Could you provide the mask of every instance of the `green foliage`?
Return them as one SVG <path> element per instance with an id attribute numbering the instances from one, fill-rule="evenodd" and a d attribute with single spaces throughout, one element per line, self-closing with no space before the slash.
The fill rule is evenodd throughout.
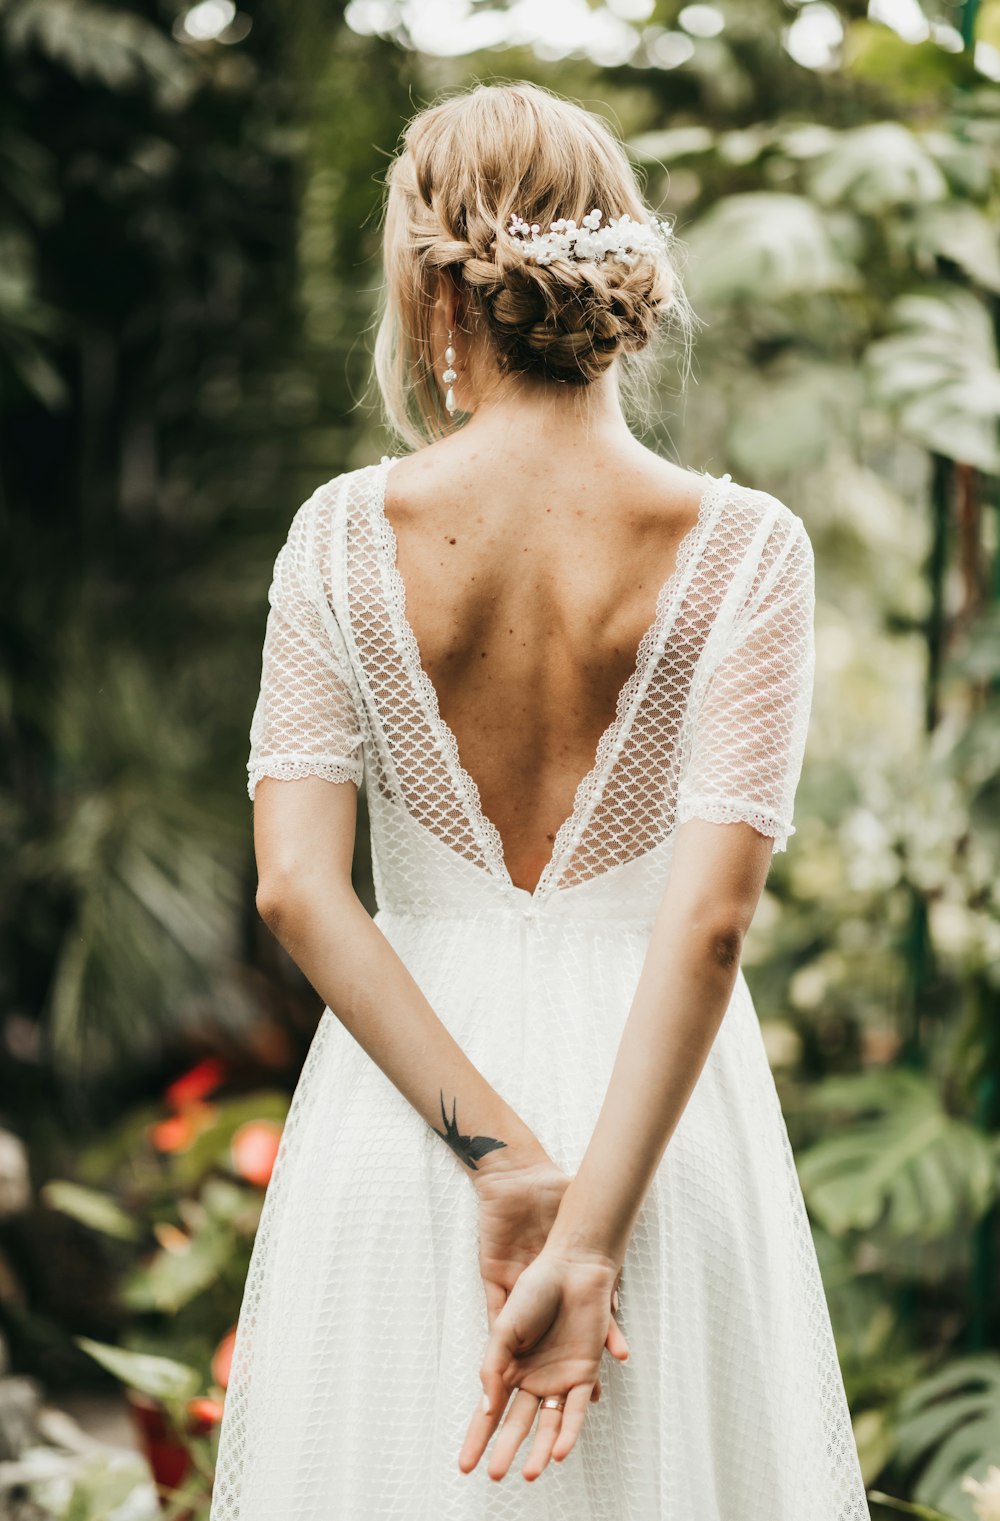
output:
<path id="1" fill-rule="evenodd" d="M 262 1204 L 264 1179 L 254 1174 L 245 1179 L 234 1140 L 244 1128 L 260 1121 L 273 1128 L 285 1120 L 288 1096 L 262 1092 L 183 1104 L 170 1115 L 155 1107 L 126 1115 L 114 1133 L 103 1137 L 76 1159 L 79 1178 L 101 1177 L 103 1190 L 75 1181 L 53 1180 L 43 1190 L 44 1202 L 98 1233 L 111 1236 L 127 1249 L 115 1251 L 116 1299 L 123 1326 L 123 1352 L 144 1352 L 160 1357 L 182 1350 L 185 1361 L 195 1368 L 199 1389 L 210 1382 L 212 1357 L 221 1339 L 236 1322 Z"/>
<path id="2" fill-rule="evenodd" d="M 848 130 L 838 135 L 828 150 L 814 161 L 807 177 L 809 193 L 823 206 L 846 204 L 863 215 L 881 217 L 899 207 L 911 207 L 924 202 L 940 202 L 948 196 L 948 184 L 944 174 L 919 138 L 906 127 L 896 122 L 879 122 Z"/>
<path id="3" fill-rule="evenodd" d="M 162 1250 L 149 1262 L 139 1267 L 122 1287 L 122 1301 L 132 1311 L 150 1311 L 174 1314 L 218 1281 L 234 1249 L 234 1232 L 206 1211 L 206 1216 L 195 1228 L 183 1250 Z"/>
<path id="4" fill-rule="evenodd" d="M 972 1521 L 974 1510 L 961 1482 L 966 1475 L 980 1476 L 1000 1452 L 1000 1358 L 990 1355 L 957 1359 L 930 1375 L 900 1400 L 898 1411 L 898 1459 L 906 1472 L 918 1469 L 913 1496 L 920 1503 L 949 1511 L 961 1521 Z"/>
<path id="5" fill-rule="evenodd" d="M 246 886 L 252 860 L 242 766 L 256 674 L 242 652 L 260 642 L 268 574 L 284 528 L 300 498 L 295 466 L 303 407 L 294 282 L 293 90 L 283 71 L 282 48 L 262 15 L 237 53 L 185 46 L 143 7 L 9 0 L 0 10 L 0 61 L 5 103 L 0 155 L 0 394 L 4 460 L 3 591 L 6 654 L 0 686 L 0 903 L 0 1002 L 40 1023 L 45 1067 L 62 1087 L 58 1107 L 79 1123 L 92 1117 L 94 1085 L 136 1063 L 153 1064 L 190 1029 L 245 1027 L 268 1001 L 267 983 L 245 977 Z M 17 1109 L 24 1082 L 3 1095 Z"/>
<path id="6" fill-rule="evenodd" d="M 171 108 L 181 105 L 195 82 L 192 63 L 159 29 L 140 16 L 80 0 L 8 0 L 2 11 L 7 43 L 14 55 L 37 48 L 80 81 L 94 80 L 111 90 L 120 91 L 146 81 L 154 87 L 162 104 Z"/>
<path id="7" fill-rule="evenodd" d="M 890 307 L 889 322 L 896 332 L 873 343 L 866 352 L 874 400 L 892 411 L 903 431 L 930 450 L 968 463 L 990 473 L 1000 473 L 998 426 L 1000 419 L 1000 380 L 995 337 L 989 311 L 973 293 L 943 284 L 934 290 L 899 297 Z"/>
<path id="8" fill-rule="evenodd" d="M 94 1230 L 123 1241 L 134 1241 L 139 1237 L 140 1229 L 135 1219 L 108 1196 L 78 1184 L 54 1178 L 44 1185 L 39 1194 L 42 1202 Z"/>
<path id="9" fill-rule="evenodd" d="M 732 301 L 779 302 L 791 296 L 861 287 L 860 273 L 839 245 L 838 231 L 819 208 L 800 196 L 766 191 L 754 191 L 726 197 L 710 209 L 686 237 L 693 269 L 687 287 L 696 304 Z"/>
<path id="10" fill-rule="evenodd" d="M 955 1517 L 933 1508 L 900 1500 L 879 1490 L 869 1490 L 868 1495 L 869 1499 L 897 1513 L 918 1518 L 918 1521 L 956 1521 Z"/>
<path id="11" fill-rule="evenodd" d="M 200 1381 L 197 1371 L 165 1357 L 127 1351 L 119 1347 L 98 1343 L 80 1336 L 77 1340 L 81 1348 L 129 1387 L 166 1403 L 182 1403 L 196 1394 Z"/>
<path id="12" fill-rule="evenodd" d="M 81 1458 L 65 1457 L 51 1476 L 26 1486 L 32 1500 L 42 1508 L 40 1513 L 54 1521 L 169 1521 L 162 1508 L 145 1462 L 138 1453 L 124 1451 Z M 179 1513 L 173 1512 L 174 1521 L 180 1521 Z"/>
<path id="13" fill-rule="evenodd" d="M 864 1230 L 871 1241 L 910 1245 L 948 1240 L 961 1226 L 967 1229 L 988 1210 L 1000 1187 L 1000 1146 L 977 1129 L 945 1113 L 934 1086 L 920 1074 L 901 1068 L 828 1078 L 814 1088 L 810 1100 L 813 1110 L 837 1122 L 828 1135 L 797 1156 L 799 1175 L 810 1210 L 833 1236 Z"/>

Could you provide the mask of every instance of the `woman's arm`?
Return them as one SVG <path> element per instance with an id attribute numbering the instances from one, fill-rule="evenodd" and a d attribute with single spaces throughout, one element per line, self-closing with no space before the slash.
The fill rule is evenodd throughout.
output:
<path id="1" fill-rule="evenodd" d="M 504 1418 L 488 1465 L 491 1478 L 503 1478 L 535 1420 L 540 1396 L 565 1395 L 563 1416 L 542 1418 L 523 1473 L 534 1479 L 551 1459 L 563 1460 L 577 1441 L 599 1374 L 603 1346 L 623 1361 L 629 1350 L 613 1318 L 607 1299 L 623 1263 L 631 1230 L 658 1164 L 698 1078 L 731 995 L 744 935 L 763 884 L 775 842 L 743 822 L 720 825 L 695 819 L 678 828 L 669 882 L 660 906 L 603 1105 L 581 1166 L 566 1188 L 542 1252 L 524 1269 L 493 1326 L 479 1371 L 487 1403 L 473 1414 L 458 1462 L 463 1473 L 475 1468 Z"/>
<path id="2" fill-rule="evenodd" d="M 621 1258 L 643 1197 L 700 1074 L 728 1004 L 739 968 L 742 943 L 756 908 L 773 853 L 793 831 L 792 811 L 805 748 L 814 678 L 814 557 L 802 521 L 785 510 L 777 516 L 757 571 L 750 600 L 734 626 L 691 721 L 678 790 L 677 825 L 670 873 L 603 1107 L 581 1167 L 564 1196 L 555 1228 L 557 1241 Z"/>
<path id="3" fill-rule="evenodd" d="M 536 1468 L 568 1454 L 579 1434 L 600 1364 L 602 1337 L 607 1338 L 606 1292 L 621 1266 L 638 1211 L 709 1054 L 738 976 L 741 949 L 773 855 L 792 831 L 792 808 L 803 757 L 812 694 L 814 573 L 812 549 L 800 519 L 781 507 L 771 513 L 771 529 L 752 577 L 740 579 L 747 596 L 697 696 L 679 750 L 680 767 L 672 863 L 604 1101 L 581 1165 L 565 1191 L 544 1249 L 519 1278 L 492 1328 L 479 1373 L 488 1403 L 473 1416 L 459 1462 L 465 1472 L 476 1466 L 507 1405 L 509 1390 L 518 1388 L 489 1472 L 502 1477 L 533 1418 L 535 1396 L 566 1395 L 566 1406 L 554 1440 L 554 1422 L 529 1459 Z"/>
<path id="4" fill-rule="evenodd" d="M 629 1015 L 624 1028 L 605 1099 L 582 1162 L 563 1197 L 547 1246 L 596 1256 L 620 1266 L 643 1199 L 702 1070 L 728 1004 L 738 971 L 742 944 L 765 881 L 774 843 L 744 822 L 720 826 L 694 818 L 678 828 L 669 880 L 657 916 Z"/>
<path id="5" fill-rule="evenodd" d="M 351 883 L 358 791 L 352 782 L 335 783 L 309 775 L 290 782 L 263 776 L 256 784 L 254 811 L 254 838 L 258 869 L 257 907 L 263 919 L 327 1005 L 401 1093 L 462 1161 L 472 1180 L 550 1160 L 532 1131 L 483 1077 L 435 1013 L 410 973 L 358 898 Z"/>

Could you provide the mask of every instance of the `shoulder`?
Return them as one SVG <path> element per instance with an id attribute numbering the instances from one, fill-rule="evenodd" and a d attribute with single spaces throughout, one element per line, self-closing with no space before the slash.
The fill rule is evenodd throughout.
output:
<path id="1" fill-rule="evenodd" d="M 760 616 L 792 603 L 811 603 L 814 597 L 815 565 L 812 545 L 803 519 L 787 503 L 771 492 L 730 480 L 721 499 L 710 538 L 712 569 L 726 590 L 730 627 L 743 630 L 754 625 Z"/>
<path id="2" fill-rule="evenodd" d="M 746 571 L 755 565 L 759 577 L 782 566 L 791 574 L 811 576 L 814 570 L 814 552 L 806 526 L 801 516 L 779 497 L 763 489 L 749 487 L 737 481 L 730 481 L 721 502 L 717 522 L 717 531 L 733 562 L 742 564 Z"/>
<path id="3" fill-rule="evenodd" d="M 318 484 L 295 515 L 303 518 L 303 531 L 322 536 L 325 527 L 330 527 L 374 502 L 376 495 L 390 468 L 399 457 L 383 455 L 379 461 L 345 470 Z"/>
<path id="4" fill-rule="evenodd" d="M 803 519 L 785 501 L 764 489 L 751 487 L 730 479 L 723 499 L 721 517 L 734 525 L 738 524 L 755 538 L 762 536 L 777 543 L 810 542 Z"/>
<path id="5" fill-rule="evenodd" d="M 321 565 L 330 544 L 332 531 L 351 501 L 369 495 L 385 463 L 384 457 L 382 463 L 363 466 L 340 472 L 314 486 L 311 492 L 294 511 L 290 520 L 283 549 L 287 558 L 303 564 Z"/>

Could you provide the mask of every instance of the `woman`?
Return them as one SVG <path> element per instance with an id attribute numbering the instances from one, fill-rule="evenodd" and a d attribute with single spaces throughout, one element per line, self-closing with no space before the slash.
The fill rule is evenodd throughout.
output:
<path id="1" fill-rule="evenodd" d="M 780 1108 L 739 957 L 774 849 L 785 848 L 813 684 L 813 562 L 801 519 L 768 493 L 667 463 L 632 437 L 619 404 L 619 366 L 671 318 L 684 336 L 692 326 L 664 227 L 645 208 L 623 148 L 595 116 L 529 84 L 474 88 L 416 116 L 388 176 L 385 234 L 386 307 L 375 359 L 390 418 L 414 451 L 330 480 L 297 511 L 275 566 L 249 765 L 261 914 L 327 1004 L 289 1114 L 249 1273 L 222 1429 L 212 1521 L 485 1521 L 519 1516 L 584 1521 L 852 1521 L 869 1516 L 819 1269 Z M 351 888 L 357 790 L 366 777 L 378 911 L 371 920 Z"/>

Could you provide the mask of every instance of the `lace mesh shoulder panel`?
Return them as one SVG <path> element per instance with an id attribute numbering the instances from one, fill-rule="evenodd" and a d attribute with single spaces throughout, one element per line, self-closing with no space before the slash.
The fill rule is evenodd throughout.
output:
<path id="1" fill-rule="evenodd" d="M 265 775 L 288 781 L 315 774 L 331 782 L 351 782 L 360 787 L 364 773 L 363 730 L 355 686 L 330 603 L 327 561 L 335 509 L 340 494 L 342 477 L 319 487 L 297 511 L 274 564 L 263 649 L 260 691 L 251 723 L 248 767 L 248 793 L 252 801 L 258 780 Z"/>
<path id="2" fill-rule="evenodd" d="M 774 851 L 783 850 L 794 829 L 792 819 L 794 797 L 802 766 L 814 682 L 814 556 L 803 522 L 778 500 L 758 491 L 752 494 L 771 506 L 771 526 L 737 615 L 724 627 L 724 637 L 694 684 L 682 752 L 676 823 L 696 817 L 719 823 L 746 822 L 775 841 Z"/>

